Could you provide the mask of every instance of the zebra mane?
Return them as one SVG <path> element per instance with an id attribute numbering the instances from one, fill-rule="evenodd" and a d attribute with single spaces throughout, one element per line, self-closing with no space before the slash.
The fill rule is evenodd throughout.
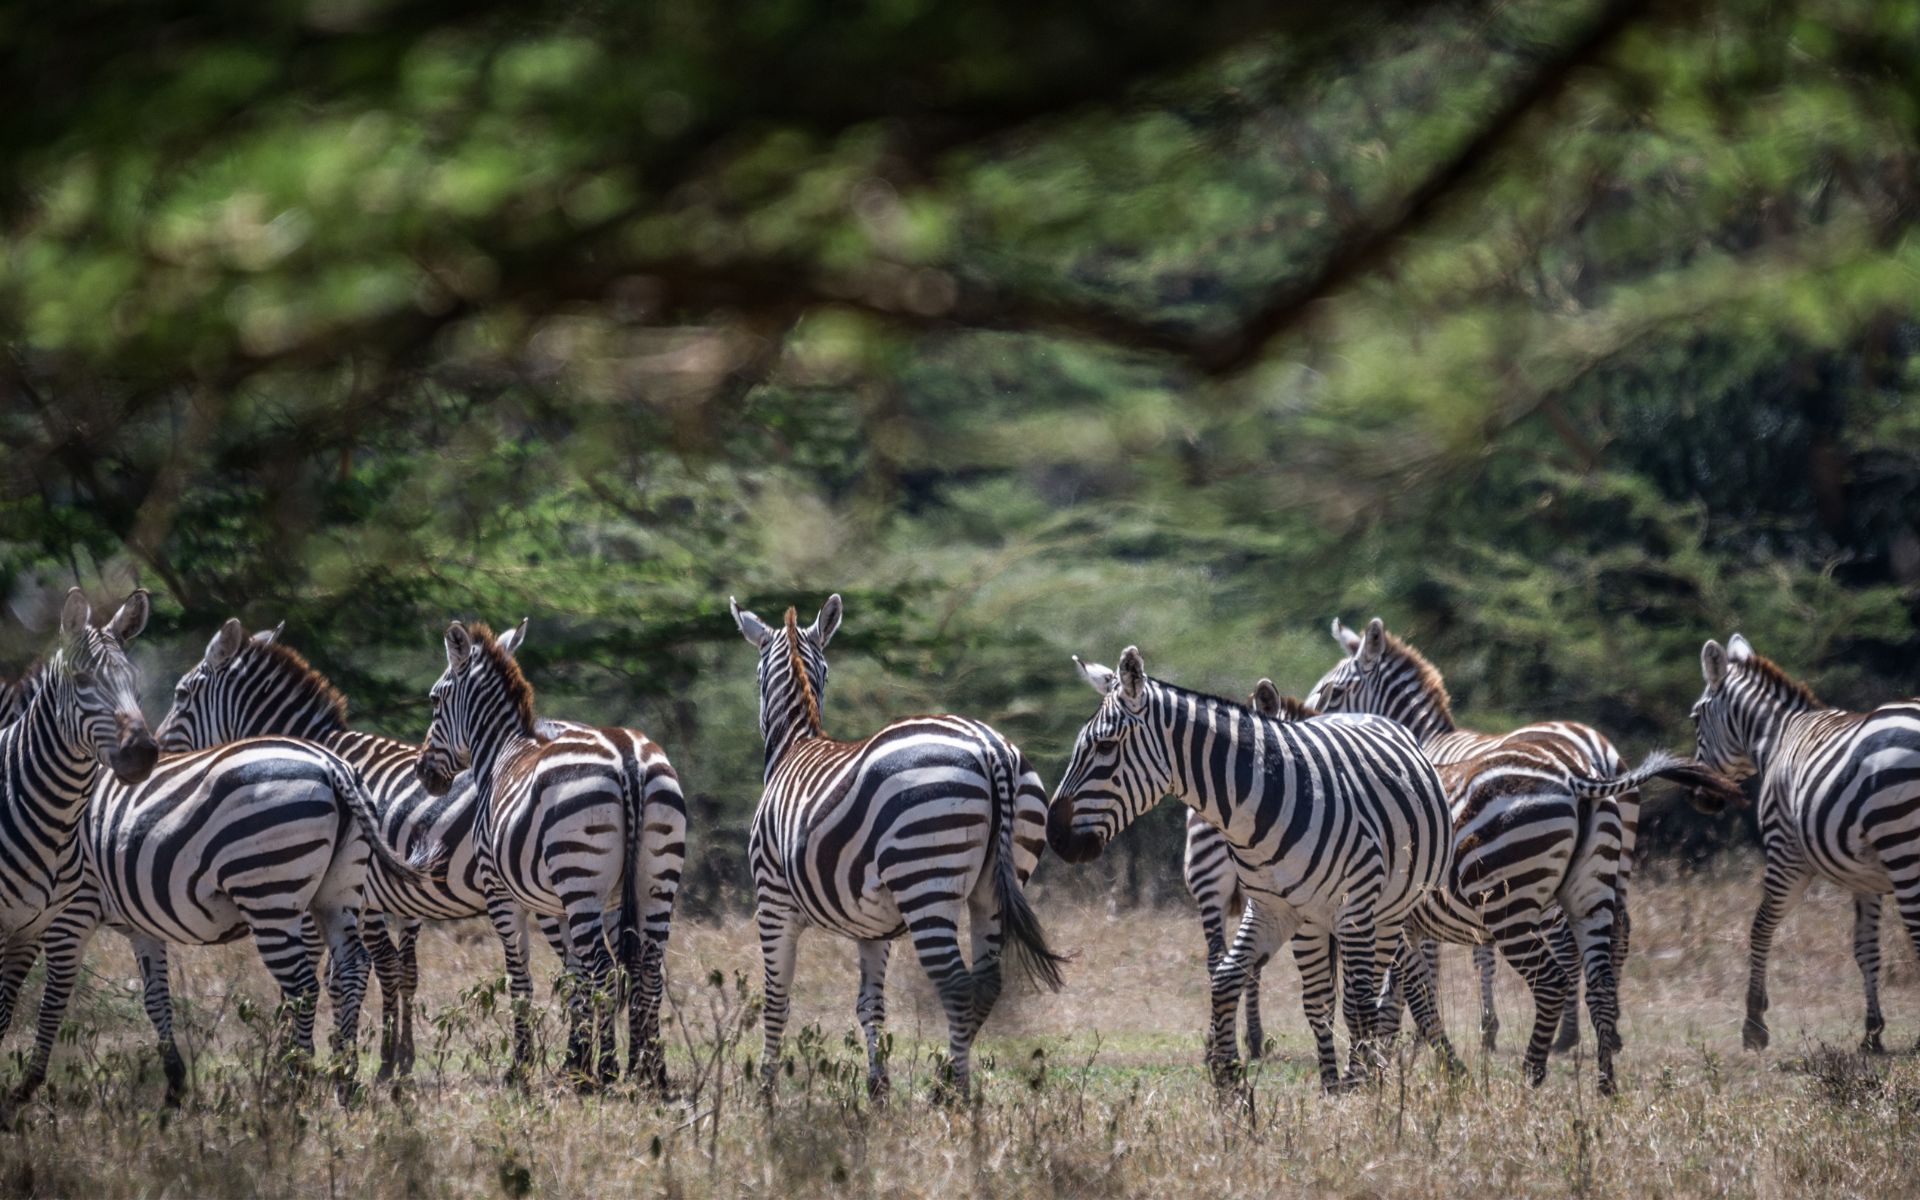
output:
<path id="1" fill-rule="evenodd" d="M 801 700 L 807 729 L 812 736 L 819 736 L 821 732 L 821 717 L 818 699 L 814 692 L 800 647 L 800 637 L 796 609 L 791 606 L 785 612 L 784 629 L 790 672 L 795 679 Z"/>
<path id="2" fill-rule="evenodd" d="M 1319 715 L 1318 711 L 1309 706 L 1300 698 L 1283 694 L 1279 699 L 1279 708 L 1278 719 L 1286 721 L 1299 721 Z"/>
<path id="3" fill-rule="evenodd" d="M 1281 696 L 1281 713 L 1271 717 L 1248 703 L 1182 686 L 1149 676 L 1149 681 L 1177 697 L 1191 697 L 1209 702 L 1222 709 L 1245 714 L 1257 719 L 1284 723 L 1320 715 L 1319 711 L 1311 708 L 1296 697 Z"/>
<path id="4" fill-rule="evenodd" d="M 1385 647 L 1387 655 L 1399 655 L 1412 666 L 1417 682 L 1423 693 L 1435 703 L 1448 728 L 1455 727 L 1450 695 L 1441 672 L 1410 643 L 1389 631 L 1384 631 Z"/>
<path id="5" fill-rule="evenodd" d="M 347 718 L 347 699 L 330 680 L 297 651 L 278 641 L 264 644 L 248 642 L 253 649 L 264 656 L 278 673 L 294 678 L 302 699 L 313 699 L 326 708 L 336 724 L 345 729 Z"/>
<path id="6" fill-rule="evenodd" d="M 498 645 L 496 638 L 489 626 L 481 622 L 473 622 L 466 626 L 476 651 L 485 653 L 500 676 L 509 701 L 515 706 L 520 719 L 522 731 L 535 736 L 534 702 L 533 689 L 514 659 Z"/>
<path id="7" fill-rule="evenodd" d="M 1756 653 L 1749 653 L 1748 657 L 1732 665 L 1753 673 L 1769 693 L 1794 702 L 1798 702 L 1812 708 L 1825 707 L 1812 690 L 1809 685 L 1793 677 L 1773 661 Z"/>

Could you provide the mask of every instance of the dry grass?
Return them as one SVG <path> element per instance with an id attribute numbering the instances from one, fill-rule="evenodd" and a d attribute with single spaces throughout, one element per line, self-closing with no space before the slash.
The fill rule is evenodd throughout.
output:
<path id="1" fill-rule="evenodd" d="M 671 962 L 679 1100 L 664 1105 L 625 1093 L 583 1100 L 552 1086 L 522 1098 L 494 1084 L 505 1060 L 492 936 L 480 925 L 434 930 L 422 946 L 426 978 L 415 1084 L 341 1108 L 317 1089 L 292 1096 L 264 1061 L 266 978 L 245 946 L 178 954 L 175 972 L 199 1082 L 196 1099 L 176 1115 L 155 1112 L 161 1087 L 126 948 L 109 934 L 96 943 L 96 986 L 59 1058 L 56 1085 L 0 1137 L 0 1193 L 85 1196 L 658 1194 L 663 1195 L 1281 1195 L 1912 1196 L 1920 1166 L 1920 1064 L 1910 1055 L 1855 1057 L 1861 1006 L 1843 898 L 1818 890 L 1784 929 L 1774 971 L 1774 1050 L 1758 1056 L 1739 1049 L 1745 932 L 1757 883 L 1745 869 L 1719 879 L 1643 884 L 1634 895 L 1635 947 L 1626 982 L 1621 1097 L 1603 1103 L 1593 1093 L 1589 1061 L 1561 1058 L 1539 1092 L 1520 1085 L 1517 1052 L 1528 1008 L 1518 983 L 1503 972 L 1503 1049 L 1478 1053 L 1475 986 L 1465 954 L 1450 952 L 1442 979 L 1447 1021 L 1475 1070 L 1462 1082 L 1439 1077 L 1427 1057 L 1406 1053 L 1377 1090 L 1332 1099 L 1318 1092 L 1291 965 L 1277 964 L 1266 994 L 1267 1025 L 1279 1046 L 1239 1104 L 1218 1101 L 1197 1064 L 1205 1003 L 1197 922 L 1184 910 L 1120 912 L 1044 898 L 1039 908 L 1057 941 L 1082 952 L 1060 997 L 1010 990 L 984 1041 L 981 1102 L 954 1110 L 928 1104 L 929 1056 L 944 1034 L 937 1004 L 904 953 L 893 964 L 896 1099 L 879 1113 L 865 1105 L 852 1016 L 852 947 L 816 933 L 803 944 L 795 1008 L 795 1067 L 771 1111 L 754 1100 L 746 1060 L 756 1052 L 757 951 L 746 919 L 676 929 Z M 1920 1023 L 1913 955 L 1892 948 L 1884 986 L 1891 1044 L 1910 1045 Z"/>

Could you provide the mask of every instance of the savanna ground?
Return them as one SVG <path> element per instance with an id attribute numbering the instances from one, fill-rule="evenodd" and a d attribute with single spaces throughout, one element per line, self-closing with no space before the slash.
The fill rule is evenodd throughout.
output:
<path id="1" fill-rule="evenodd" d="M 198 1092 L 177 1114 L 157 1112 L 161 1086 L 127 948 L 111 935 L 95 943 L 93 990 L 78 1007 L 51 1086 L 0 1137 L 0 1189 L 9 1195 L 142 1196 L 812 1195 L 1277 1195 L 1912 1196 L 1920 1157 L 1920 1064 L 1909 1051 L 1920 1028 L 1920 990 L 1912 953 L 1889 932 L 1884 994 L 1892 1056 L 1857 1058 L 1861 1002 L 1845 898 L 1820 888 L 1786 925 L 1774 963 L 1773 1050 L 1757 1055 L 1739 1048 L 1746 930 L 1757 885 L 1750 860 L 1705 876 L 1643 881 L 1634 895 L 1635 943 L 1625 982 L 1621 1095 L 1604 1102 L 1593 1094 L 1590 1058 L 1559 1058 L 1542 1090 L 1522 1085 L 1517 1054 L 1529 1010 L 1518 981 L 1502 969 L 1502 1046 L 1490 1056 L 1479 1052 L 1474 977 L 1464 951 L 1447 952 L 1442 982 L 1445 1017 L 1472 1075 L 1449 1080 L 1423 1055 L 1403 1052 L 1377 1088 L 1330 1099 L 1317 1088 L 1291 963 L 1272 967 L 1264 1001 L 1274 1049 L 1238 1104 L 1221 1104 L 1198 1065 L 1205 998 L 1198 922 L 1182 907 L 1127 911 L 1043 895 L 1039 908 L 1057 943 L 1080 951 L 1060 996 L 1010 988 L 981 1045 L 978 1103 L 942 1109 L 926 1099 L 943 1022 L 917 966 L 897 952 L 890 977 L 896 1093 L 888 1108 L 868 1106 L 852 1012 L 853 948 L 817 933 L 802 943 L 789 1073 L 771 1110 L 754 1096 L 758 956 L 746 917 L 676 927 L 670 959 L 673 1102 L 623 1092 L 580 1099 L 552 1080 L 523 1097 L 500 1088 L 506 1030 L 493 937 L 480 923 L 434 929 L 425 936 L 417 1069 L 408 1088 L 373 1087 L 345 1109 L 318 1088 L 292 1095 L 262 1053 L 270 992 L 247 947 L 178 953 L 173 976 Z"/>

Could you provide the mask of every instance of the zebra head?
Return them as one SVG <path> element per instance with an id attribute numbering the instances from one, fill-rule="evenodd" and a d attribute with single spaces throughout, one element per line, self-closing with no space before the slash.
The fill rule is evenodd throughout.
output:
<path id="1" fill-rule="evenodd" d="M 1420 739 L 1452 727 L 1450 700 L 1437 670 L 1413 647 L 1389 634 L 1378 616 L 1369 622 L 1364 632 L 1357 634 L 1335 618 L 1331 633 L 1346 655 L 1319 680 L 1304 702 L 1310 710 L 1327 713 L 1367 713 L 1383 716 L 1405 725 Z"/>
<path id="2" fill-rule="evenodd" d="M 496 639 L 488 627 L 477 622 L 469 627 L 456 620 L 449 625 L 445 638 L 448 667 L 429 692 L 433 718 L 415 766 L 417 776 L 429 795 L 445 795 L 460 772 L 479 762 L 490 771 L 493 757 L 512 734 L 533 737 L 532 692 L 512 655 L 523 641 L 528 621 L 524 621 Z"/>
<path id="3" fill-rule="evenodd" d="M 1070 762 L 1051 800 L 1047 823 L 1048 843 L 1063 860 L 1077 863 L 1096 859 L 1110 840 L 1159 801 L 1172 785 L 1172 766 L 1165 746 L 1149 723 L 1148 679 L 1139 649 L 1129 645 L 1120 657 L 1117 670 L 1073 659 L 1082 678 L 1103 697 L 1099 708 L 1078 734 Z"/>
<path id="4" fill-rule="evenodd" d="M 1701 662 L 1705 688 L 1690 712 L 1696 728 L 1696 757 L 1707 766 L 1736 780 L 1748 778 L 1758 771 L 1753 755 L 1757 743 L 1763 739 L 1772 720 L 1783 711 L 1817 705 L 1812 693 L 1769 661 L 1757 655 L 1744 637 L 1736 632 L 1725 647 L 1710 639 L 1702 647 Z"/>
<path id="5" fill-rule="evenodd" d="M 33 699 L 58 705 L 59 723 L 73 741 L 90 746 L 96 759 L 125 784 L 138 784 L 149 776 L 158 758 L 158 748 L 150 733 L 138 701 L 139 675 L 126 653 L 126 645 L 143 630 L 150 613 L 150 597 L 144 589 L 136 589 L 106 623 L 95 625 L 88 601 L 78 587 L 70 589 L 61 614 L 59 648 L 43 673 L 42 696 Z"/>
<path id="6" fill-rule="evenodd" d="M 281 727 L 265 728 L 259 709 L 284 705 L 288 697 L 276 677 L 273 658 L 268 651 L 284 628 L 284 624 L 248 636 L 238 618 L 229 618 L 211 639 L 201 661 L 182 676 L 175 686 L 172 705 L 154 733 L 162 750 L 172 754 L 221 744 L 261 733 L 294 732 Z"/>
<path id="7" fill-rule="evenodd" d="M 817 736 L 821 723 L 821 703 L 827 681 L 828 665 L 823 651 L 841 623 L 843 612 L 842 598 L 836 593 L 828 598 L 810 626 L 799 627 L 795 608 L 787 608 L 782 627 L 773 628 L 729 597 L 730 612 L 742 636 L 759 651 L 757 675 L 760 729 L 770 757 L 801 730 Z"/>

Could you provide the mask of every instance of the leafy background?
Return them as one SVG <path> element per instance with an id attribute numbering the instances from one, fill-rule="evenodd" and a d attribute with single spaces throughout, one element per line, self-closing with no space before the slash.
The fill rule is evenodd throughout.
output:
<path id="1" fill-rule="evenodd" d="M 1902 2 L 1165 4 L 705 2 L 456 4 L 283 0 L 0 15 L 0 64 L 23 98 L 0 123 L 0 591 L 10 603 L 0 656 L 16 667 L 46 648 L 58 594 L 76 578 L 104 601 L 139 580 L 159 599 L 143 655 L 154 707 L 223 617 L 275 623 L 349 693 L 360 724 L 417 738 L 447 618 L 534 619 L 525 659 L 546 713 L 641 725 L 669 748 L 692 792 L 701 904 L 739 888 L 744 825 L 758 791 L 751 658 L 724 615 L 729 593 L 766 615 L 846 595 L 827 723 L 849 737 L 907 711 L 963 710 L 1000 724 L 1051 777 L 1090 706 L 1067 655 L 1107 659 L 1138 642 L 1156 674 L 1234 695 L 1264 674 L 1301 693 L 1334 659 L 1326 622 L 1381 615 L 1444 668 L 1463 718 L 1490 728 L 1547 715 L 1594 721 L 1630 750 L 1688 745 L 1700 641 L 1738 629 L 1840 704 L 1910 693 L 1920 661 L 1920 241 L 1913 232 L 1920 125 L 1920 3 Z M 1137 897 L 1177 888 L 1178 812 L 1158 811 L 1106 872 Z M 1647 836 L 1654 852 L 1697 860 L 1743 833 L 1661 811 Z"/>

